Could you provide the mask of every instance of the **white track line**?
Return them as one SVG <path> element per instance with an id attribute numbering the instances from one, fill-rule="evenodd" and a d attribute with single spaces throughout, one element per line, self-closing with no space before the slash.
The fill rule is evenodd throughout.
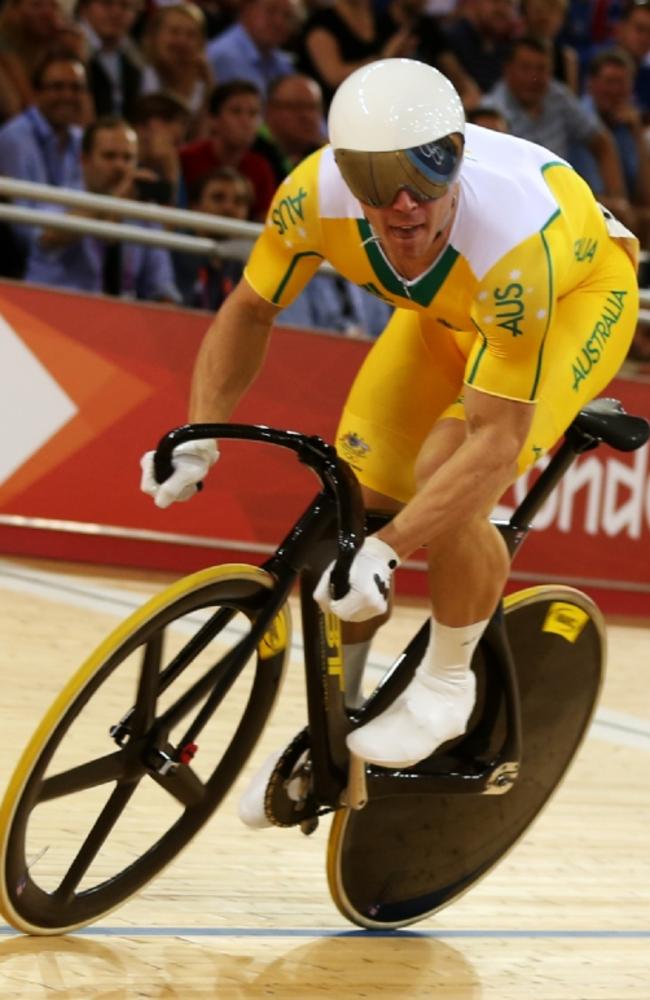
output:
<path id="1" fill-rule="evenodd" d="M 0 560 L 0 587 L 14 592 L 23 593 L 80 608 L 103 613 L 120 620 L 143 604 L 147 598 L 146 594 L 91 581 L 75 575 L 18 566 L 6 560 Z M 650 752 L 650 719 L 601 708 L 597 713 L 588 736 L 617 745 L 629 746 Z M 369 665 L 372 672 L 377 674 L 377 679 L 392 664 L 390 659 L 377 653 L 373 655 Z M 292 644 L 295 653 L 302 649 L 301 636 L 295 636 Z"/>

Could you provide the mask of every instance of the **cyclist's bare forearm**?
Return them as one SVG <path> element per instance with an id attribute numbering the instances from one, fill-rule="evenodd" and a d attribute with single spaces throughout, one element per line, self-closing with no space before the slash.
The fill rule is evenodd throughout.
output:
<path id="1" fill-rule="evenodd" d="M 256 294 L 243 278 L 215 315 L 200 347 L 193 375 L 189 416 L 190 422 L 223 422 L 229 420 L 234 410 L 262 367 L 274 318 L 279 310 Z"/>
<path id="2" fill-rule="evenodd" d="M 486 517 L 516 476 L 516 461 L 527 436 L 535 406 L 489 396 L 467 389 L 466 394 L 467 433 L 457 449 L 435 470 L 413 498 L 378 535 L 392 547 L 403 560 L 423 544 L 434 544 L 439 539 L 457 531 L 476 517 Z"/>

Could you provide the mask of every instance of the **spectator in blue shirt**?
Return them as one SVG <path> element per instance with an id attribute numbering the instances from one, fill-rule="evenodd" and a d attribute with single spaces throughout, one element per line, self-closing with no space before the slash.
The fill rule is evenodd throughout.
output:
<path id="1" fill-rule="evenodd" d="M 634 0 L 623 12 L 614 30 L 614 43 L 628 53 L 635 64 L 634 93 L 636 102 L 643 114 L 646 124 L 650 118 L 650 0 Z"/>
<path id="2" fill-rule="evenodd" d="M 392 314 L 392 307 L 383 300 L 337 275 L 323 272 L 315 275 L 294 302 L 277 316 L 277 325 L 327 331 L 357 338 L 376 338 L 381 334 Z"/>
<path id="3" fill-rule="evenodd" d="M 218 84 L 244 79 L 253 82 L 264 97 L 270 83 L 275 79 L 293 72 L 293 62 L 283 48 L 288 43 L 297 25 L 296 9 L 292 0 L 242 0 L 242 8 L 237 22 L 208 44 L 207 57 Z"/>
<path id="4" fill-rule="evenodd" d="M 624 50 L 612 48 L 600 52 L 592 58 L 588 68 L 587 91 L 582 100 L 585 105 L 609 130 L 615 141 L 621 162 L 627 197 L 631 205 L 631 228 L 640 238 L 644 247 L 648 246 L 648 223 L 650 219 L 650 162 L 646 146 L 641 112 L 634 100 L 635 64 Z M 603 180 L 597 162 L 589 150 L 583 146 L 576 150 L 572 157 L 574 164 L 598 198 L 607 204 Z"/>
<path id="5" fill-rule="evenodd" d="M 82 130 L 76 123 L 81 119 L 86 93 L 86 77 L 84 65 L 77 57 L 60 53 L 46 56 L 35 72 L 33 83 L 36 95 L 35 104 L 6 123 L 0 130 L 0 174 L 22 180 L 77 189 L 82 185 L 80 158 Z M 16 233 L 23 243 L 29 243 L 29 232 L 23 227 L 16 227 Z M 17 198 L 18 203 L 32 207 L 43 207 L 33 202 Z"/>
<path id="6" fill-rule="evenodd" d="M 100 293 L 145 300 L 177 302 L 180 298 L 174 279 L 170 256 L 167 250 L 134 243 L 106 242 L 92 236 L 85 236 L 53 228 L 41 230 L 33 244 L 27 264 L 25 281 L 81 291 Z M 115 117 L 100 118 L 84 131 L 81 162 L 84 188 L 90 193 L 113 196 L 117 198 L 132 197 L 134 193 L 137 163 L 137 137 L 135 131 L 122 119 Z M 77 209 L 73 214 L 107 219 L 98 212 Z M 64 212 L 63 206 L 52 206 L 52 212 Z M 108 221 L 117 221 L 112 214 Z"/>

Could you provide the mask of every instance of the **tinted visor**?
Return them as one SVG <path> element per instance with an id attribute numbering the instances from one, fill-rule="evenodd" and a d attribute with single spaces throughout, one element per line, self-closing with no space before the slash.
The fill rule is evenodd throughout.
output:
<path id="1" fill-rule="evenodd" d="M 386 207 L 392 204 L 396 196 L 402 188 L 407 188 L 416 199 L 422 201 L 434 200 L 444 195 L 457 176 L 462 160 L 464 141 L 462 133 L 454 133 L 436 141 L 404 150 L 377 152 L 358 151 L 338 148 L 334 150 L 335 159 L 345 181 L 352 192 L 361 202 L 376 207 Z"/>

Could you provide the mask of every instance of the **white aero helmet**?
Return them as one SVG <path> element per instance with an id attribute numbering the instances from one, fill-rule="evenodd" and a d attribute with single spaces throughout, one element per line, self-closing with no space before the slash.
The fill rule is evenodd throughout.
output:
<path id="1" fill-rule="evenodd" d="M 450 81 L 435 68 L 415 60 L 395 58 L 376 61 L 354 71 L 337 89 L 330 108 L 328 120 L 329 137 L 340 172 L 351 191 L 361 202 L 377 207 L 390 205 L 401 188 L 406 188 L 419 200 L 431 200 L 443 196 L 458 175 L 463 155 L 465 118 L 461 100 Z"/>

